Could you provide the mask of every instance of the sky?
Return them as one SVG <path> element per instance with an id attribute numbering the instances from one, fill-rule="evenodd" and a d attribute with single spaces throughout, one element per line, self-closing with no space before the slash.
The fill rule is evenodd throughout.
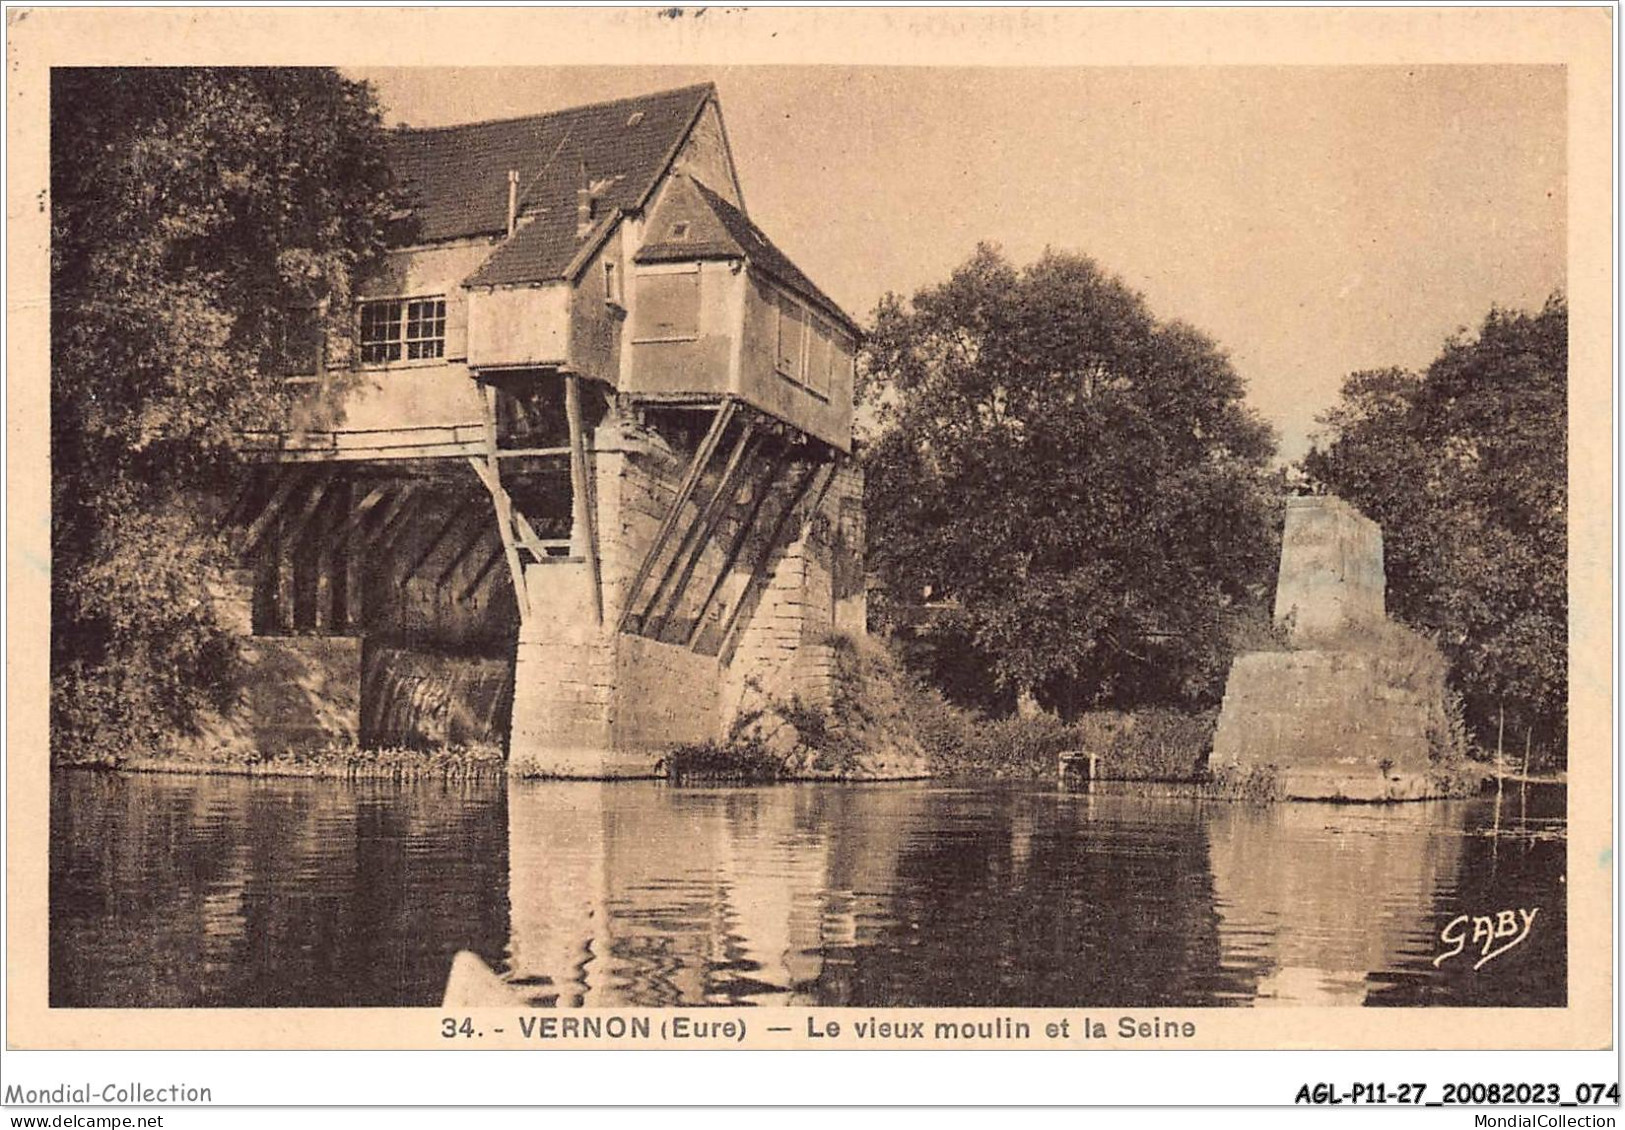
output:
<path id="1" fill-rule="evenodd" d="M 748 212 L 782 249 L 862 323 L 886 291 L 907 295 L 942 280 L 984 240 L 997 244 L 1019 265 L 1050 249 L 1086 254 L 1142 294 L 1157 317 L 1189 321 L 1219 343 L 1247 384 L 1249 401 L 1279 432 L 1282 458 L 1297 458 L 1349 372 L 1383 366 L 1425 367 L 1453 332 L 1476 327 L 1493 305 L 1535 310 L 1566 281 L 1565 73 L 1558 67 L 881 67 L 812 66 L 348 69 L 375 84 L 389 124 L 427 126 L 521 115 L 705 81 L 715 81 Z"/>

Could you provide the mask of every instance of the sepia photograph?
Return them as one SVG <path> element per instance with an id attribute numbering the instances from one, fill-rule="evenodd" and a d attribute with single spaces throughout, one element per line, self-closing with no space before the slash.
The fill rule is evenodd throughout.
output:
<path id="1" fill-rule="evenodd" d="M 786 64 L 356 65 L 51 64 L 38 209 L 48 225 L 48 606 L 40 608 L 45 727 L 26 757 L 49 762 L 40 994 L 62 1022 L 101 1010 L 434 1010 L 456 1039 L 483 1009 L 610 1043 L 646 1010 L 851 1010 L 869 1023 L 948 1009 L 921 1034 L 1021 1046 L 1035 1010 L 1067 1010 L 1069 1039 L 1177 1044 L 1212 1010 L 1564 1010 L 1577 1001 L 1571 963 L 1606 959 L 1608 935 L 1571 936 L 1571 799 L 1609 791 L 1610 751 L 1571 741 L 1571 680 L 1613 681 L 1609 665 L 1573 671 L 1571 486 L 1600 465 L 1571 441 L 1571 75 L 1561 63 L 1474 62 L 1259 65 Z M 677 27 L 724 17 L 676 9 L 642 16 Z M 779 1031 L 803 1047 L 823 1034 L 798 1018 Z"/>

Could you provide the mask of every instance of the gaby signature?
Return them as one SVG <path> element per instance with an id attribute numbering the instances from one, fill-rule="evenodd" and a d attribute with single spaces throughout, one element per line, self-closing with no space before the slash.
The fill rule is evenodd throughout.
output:
<path id="1" fill-rule="evenodd" d="M 1460 915 L 1450 921 L 1440 932 L 1441 941 L 1454 947 L 1432 959 L 1435 968 L 1460 954 L 1471 944 L 1479 955 L 1472 968 L 1476 970 L 1525 941 L 1529 935 L 1539 908 L 1520 908 L 1501 910 L 1492 915 Z"/>

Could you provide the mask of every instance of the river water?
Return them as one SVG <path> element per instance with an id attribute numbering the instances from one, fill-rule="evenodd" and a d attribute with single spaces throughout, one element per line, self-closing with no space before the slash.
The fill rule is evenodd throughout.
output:
<path id="1" fill-rule="evenodd" d="M 1499 799 L 1365 806 L 1241 804 L 1024 787 L 961 788 L 929 783 L 683 789 L 653 782 L 416 784 L 68 772 L 53 781 L 50 872 L 50 1000 L 56 1007 L 428 1006 L 438 1004 L 453 953 L 474 950 L 537 1006 L 788 1004 L 874 1006 L 1562 1005 L 1566 1002 L 1565 813 L 1562 787 L 1509 788 Z M 1486 946 L 1458 916 L 1489 916 L 1534 909 L 1525 938 L 1474 970 Z M 1468 935 L 1462 953 L 1436 963 L 1458 932 Z M 1488 939 L 1491 953 L 1517 935 Z"/>

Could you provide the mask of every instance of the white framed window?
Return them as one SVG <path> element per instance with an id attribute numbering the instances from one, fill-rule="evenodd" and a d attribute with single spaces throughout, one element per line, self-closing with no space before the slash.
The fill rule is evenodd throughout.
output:
<path id="1" fill-rule="evenodd" d="M 445 356 L 446 302 L 444 296 L 421 297 L 374 300 L 363 302 L 360 308 L 360 360 L 363 365 L 384 365 L 394 362 L 440 359 Z"/>
<path id="2" fill-rule="evenodd" d="M 622 278 L 618 263 L 614 259 L 606 257 L 602 262 L 605 302 L 618 307 L 624 307 L 624 298 L 622 284 Z"/>
<path id="3" fill-rule="evenodd" d="M 633 314 L 633 342 L 693 341 L 699 338 L 701 272 L 696 264 L 692 269 L 640 272 L 634 277 L 635 303 Z"/>

